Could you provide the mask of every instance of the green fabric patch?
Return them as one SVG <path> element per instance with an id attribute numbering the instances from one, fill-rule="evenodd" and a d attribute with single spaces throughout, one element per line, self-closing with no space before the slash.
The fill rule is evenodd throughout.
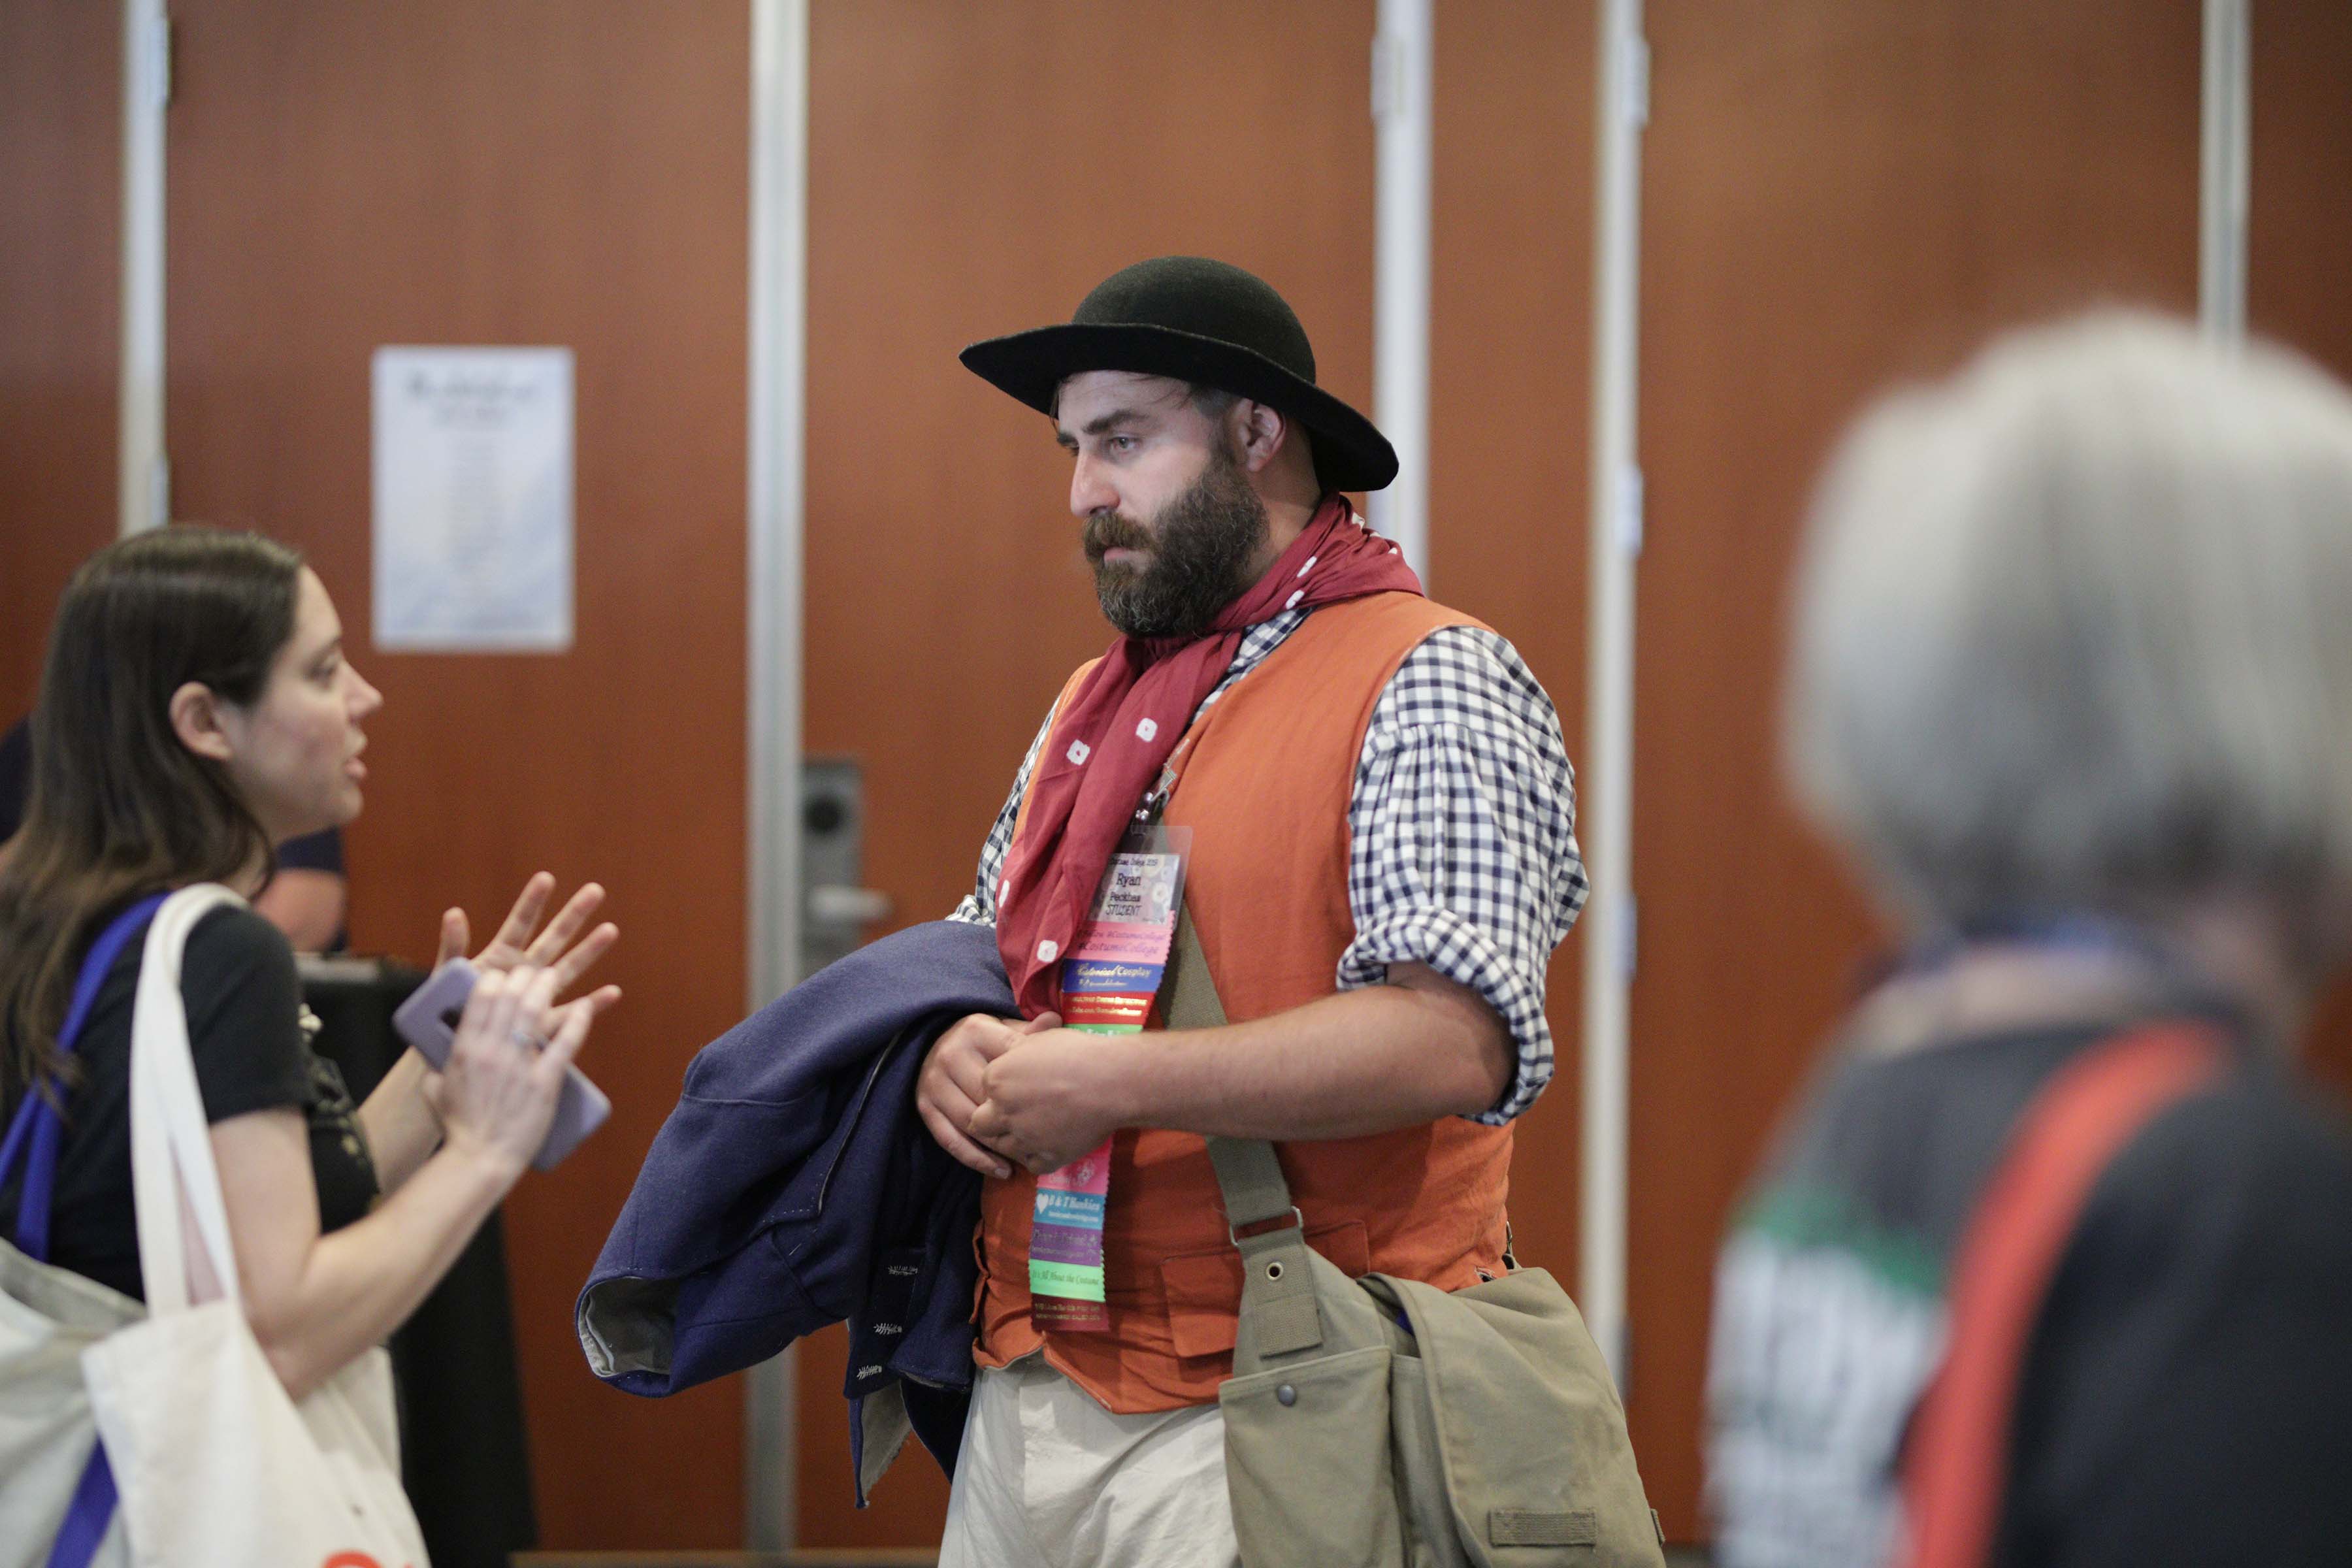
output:
<path id="1" fill-rule="evenodd" d="M 1870 1219 L 1846 1194 L 1823 1188 L 1790 1184 L 1770 1188 L 1754 1200 L 1739 1216 L 1736 1228 L 1759 1235 L 1789 1248 L 1830 1247 L 1853 1255 L 1885 1283 L 1922 1297 L 1941 1300 L 1947 1279 L 1946 1260 L 1917 1236 L 1885 1228 Z"/>
<path id="2" fill-rule="evenodd" d="M 1598 1542 L 1598 1519 L 1595 1510 L 1541 1510 L 1495 1509 L 1488 1513 L 1488 1535 L 1495 1547 L 1533 1546 L 1594 1547 Z"/>

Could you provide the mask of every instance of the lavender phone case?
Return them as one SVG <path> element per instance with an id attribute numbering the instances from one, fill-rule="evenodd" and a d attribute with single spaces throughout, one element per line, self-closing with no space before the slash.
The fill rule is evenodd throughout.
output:
<path id="1" fill-rule="evenodd" d="M 457 957 L 439 966 L 395 1012 L 393 1020 L 395 1029 L 437 1070 L 445 1067 L 454 1043 L 455 1024 L 476 984 L 477 972 L 467 960 Z M 550 1131 L 532 1163 L 541 1171 L 552 1169 L 603 1123 L 610 1113 L 610 1100 L 576 1067 L 569 1068 Z"/>

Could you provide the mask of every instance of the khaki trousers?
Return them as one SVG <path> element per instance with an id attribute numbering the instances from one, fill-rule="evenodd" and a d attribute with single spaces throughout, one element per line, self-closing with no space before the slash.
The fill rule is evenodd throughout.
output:
<path id="1" fill-rule="evenodd" d="M 1215 1404 L 1131 1416 L 1110 1412 L 1034 1354 L 1003 1370 L 979 1369 L 951 1492 L 940 1568 L 992 1568 L 1032 1563 L 1067 1568 L 1126 1565 L 1149 1568 L 1240 1568 L 1225 1480 L 1223 1420 Z"/>

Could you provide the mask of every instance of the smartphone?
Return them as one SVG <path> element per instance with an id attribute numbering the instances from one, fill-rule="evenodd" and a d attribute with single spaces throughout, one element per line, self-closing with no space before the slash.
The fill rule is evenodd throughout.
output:
<path id="1" fill-rule="evenodd" d="M 453 1047 L 456 1028 L 478 977 L 474 966 L 461 956 L 442 964 L 394 1011 L 393 1026 L 437 1071 L 445 1067 Z M 551 1170 L 608 1119 L 610 1100 L 574 1066 L 568 1069 L 550 1131 L 532 1163 L 539 1170 Z"/>

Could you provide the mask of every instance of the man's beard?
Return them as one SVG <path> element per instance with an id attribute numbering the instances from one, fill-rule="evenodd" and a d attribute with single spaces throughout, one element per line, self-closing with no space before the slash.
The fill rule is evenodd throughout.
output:
<path id="1" fill-rule="evenodd" d="M 1207 630 L 1223 609 L 1252 584 L 1248 566 L 1268 538 L 1269 520 L 1265 507 L 1229 451 L 1218 449 L 1198 479 L 1162 509 L 1152 530 L 1110 510 L 1090 516 L 1083 531 L 1084 552 L 1096 574 L 1098 600 L 1107 617 L 1124 635 L 1145 638 L 1193 637 Z M 1146 565 L 1106 564 L 1104 555 L 1114 548 L 1147 552 Z"/>

